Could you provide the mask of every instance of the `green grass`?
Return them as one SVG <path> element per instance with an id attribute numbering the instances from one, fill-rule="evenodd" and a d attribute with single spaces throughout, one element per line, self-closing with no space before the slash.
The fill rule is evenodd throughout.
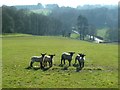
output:
<path id="1" fill-rule="evenodd" d="M 71 34 L 71 38 L 78 39 L 80 38 L 80 35 L 73 33 Z"/>
<path id="2" fill-rule="evenodd" d="M 38 14 L 42 14 L 47 16 L 48 15 L 53 11 L 46 9 L 40 9 L 38 10 L 30 10 L 33 12 Z"/>
<path id="3" fill-rule="evenodd" d="M 33 36 L 29 34 L 25 34 L 15 33 L 5 33 L 1 35 L 0 36 L 1 37 L 23 37 L 26 36 L 24 37 L 29 36 Z"/>
<path id="4" fill-rule="evenodd" d="M 2 59 L 3 65 L 2 76 L 2 87 L 5 88 L 118 88 L 118 49 L 117 45 L 103 44 L 99 44 L 91 43 L 83 41 L 70 39 L 68 38 L 49 36 L 33 36 L 29 37 L 18 37 L 4 38 L 3 36 L 2 47 Z M 74 51 L 76 52 L 74 56 L 73 57 L 72 64 L 74 63 L 74 59 L 78 52 L 80 53 L 81 52 L 86 54 L 86 56 L 85 67 L 80 72 L 76 72 L 76 67 L 70 66 L 72 67 L 68 67 L 68 70 L 62 70 L 62 68 L 64 68 L 59 66 L 60 62 L 60 57 L 63 51 L 64 52 L 67 51 Z M 36 68 L 28 69 L 24 69 L 29 66 L 31 56 L 37 55 L 41 55 L 39 54 L 45 52 L 48 54 L 57 54 L 54 58 L 54 66 L 51 68 L 45 71 Z M 35 63 L 34 66 L 39 66 L 39 63 Z M 68 66 L 68 62 L 66 62 L 67 64 Z"/>
<path id="5" fill-rule="evenodd" d="M 2 38 L 0 36 L 0 89 L 2 89 Z M 1 34 L 1 36 L 2 36 L 2 35 Z"/>
<path id="6" fill-rule="evenodd" d="M 108 29 L 109 28 L 101 28 L 103 29 L 98 29 L 97 32 L 97 36 L 100 36 L 104 38 L 105 40 L 106 36 L 106 33 Z"/>

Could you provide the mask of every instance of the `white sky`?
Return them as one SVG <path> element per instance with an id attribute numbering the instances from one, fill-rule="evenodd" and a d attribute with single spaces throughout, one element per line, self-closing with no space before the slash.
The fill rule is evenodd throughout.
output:
<path id="1" fill-rule="evenodd" d="M 79 5 L 90 4 L 90 5 L 93 4 L 91 5 L 96 4 L 101 4 L 106 5 L 104 4 L 111 5 L 118 5 L 119 0 L 0 0 L 0 6 L 3 5 L 9 5 L 7 6 L 16 5 L 37 5 L 39 3 L 44 4 L 42 5 L 49 4 L 58 4 L 60 6 L 68 6 L 75 7 Z"/>

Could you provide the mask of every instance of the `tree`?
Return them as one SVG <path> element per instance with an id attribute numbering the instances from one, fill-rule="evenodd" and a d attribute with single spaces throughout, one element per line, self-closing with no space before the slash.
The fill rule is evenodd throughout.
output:
<path id="1" fill-rule="evenodd" d="M 13 18 L 15 9 L 12 7 L 8 8 L 7 6 L 2 6 L 2 32 L 5 33 L 14 33 L 14 27 L 15 27 L 14 23 L 14 19 Z"/>
<path id="2" fill-rule="evenodd" d="M 25 33 L 25 28 L 24 24 L 25 16 L 25 11 L 23 10 L 20 10 L 16 11 L 15 17 L 12 18 L 14 18 L 15 26 L 15 32 L 20 33 Z"/>
<path id="3" fill-rule="evenodd" d="M 88 31 L 88 23 L 87 18 L 81 15 L 79 15 L 77 19 L 77 26 L 80 36 L 80 40 L 84 40 L 84 38 L 86 35 Z"/>
<path id="4" fill-rule="evenodd" d="M 111 28 L 106 32 L 106 36 L 109 41 L 118 41 L 118 37 L 120 30 L 116 28 Z"/>
<path id="5" fill-rule="evenodd" d="M 5 33 L 13 33 L 14 31 L 14 22 L 12 17 L 7 14 L 5 14 L 5 12 L 1 14 L 3 15 L 2 22 L 3 26 L 2 27 L 2 32 Z"/>
<path id="6" fill-rule="evenodd" d="M 90 40 L 93 40 L 94 42 L 94 38 L 97 32 L 96 31 L 96 27 L 93 25 L 89 25 L 88 34 L 90 36 Z"/>

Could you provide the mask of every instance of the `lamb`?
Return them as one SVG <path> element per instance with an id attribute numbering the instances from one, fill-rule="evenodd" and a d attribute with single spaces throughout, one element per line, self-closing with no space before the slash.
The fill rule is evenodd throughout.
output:
<path id="1" fill-rule="evenodd" d="M 85 56 L 87 55 L 80 53 L 75 57 L 75 65 L 77 60 L 78 60 L 80 67 L 81 68 L 85 67 L 84 66 L 84 64 Z"/>
<path id="2" fill-rule="evenodd" d="M 47 53 L 42 54 L 41 52 L 41 56 L 32 56 L 30 64 L 30 67 L 33 67 L 33 63 L 36 62 L 40 62 L 40 67 L 43 68 L 42 61 L 43 63 L 43 59 L 46 54 Z"/>
<path id="3" fill-rule="evenodd" d="M 49 67 L 52 67 L 53 63 L 53 58 L 55 55 L 56 54 L 52 55 L 47 55 L 45 56 L 43 61 L 44 65 L 44 67 L 47 66 L 47 61 L 49 63 Z"/>
<path id="4" fill-rule="evenodd" d="M 65 60 L 68 60 L 69 62 L 69 66 L 71 66 L 72 57 L 75 52 L 67 52 L 69 53 L 65 52 L 64 52 L 61 57 L 61 65 L 63 60 L 64 60 L 64 64 L 65 64 Z"/>
<path id="5" fill-rule="evenodd" d="M 75 58 L 75 64 L 77 63 L 77 59 L 78 61 L 79 59 L 82 54 L 83 53 L 78 53 L 76 57 Z"/>

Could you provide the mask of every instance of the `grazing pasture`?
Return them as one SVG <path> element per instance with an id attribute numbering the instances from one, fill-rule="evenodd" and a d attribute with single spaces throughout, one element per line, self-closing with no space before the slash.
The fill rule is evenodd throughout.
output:
<path id="1" fill-rule="evenodd" d="M 3 66 L 2 73 L 2 87 L 5 88 L 118 88 L 118 47 L 117 45 L 103 44 L 98 44 L 77 40 L 73 39 L 54 36 L 34 36 L 20 37 L 14 36 L 16 37 L 3 37 L 2 42 L 2 62 Z M 39 56 L 42 54 L 40 53 L 55 54 L 55 56 L 53 59 L 53 65 L 52 67 L 45 70 L 38 69 L 40 64 L 37 62 L 33 63 L 34 68 L 27 68 L 29 65 L 31 60 L 31 56 Z M 86 56 L 85 65 L 83 69 L 81 71 L 77 72 L 76 71 L 77 68 L 73 66 L 77 53 L 84 53 Z M 68 52 L 69 51 L 73 51 L 76 53 L 73 55 L 73 59 L 71 62 L 71 66 L 69 67 L 68 61 L 66 61 L 66 65 L 62 67 L 60 66 L 59 66 L 62 53 L 64 52 Z M 62 69 L 67 66 L 67 70 Z"/>

